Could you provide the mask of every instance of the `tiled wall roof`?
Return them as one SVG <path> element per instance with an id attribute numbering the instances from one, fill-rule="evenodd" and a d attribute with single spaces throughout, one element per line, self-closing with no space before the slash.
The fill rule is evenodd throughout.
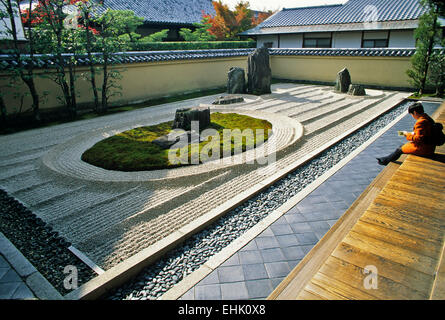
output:
<path id="1" fill-rule="evenodd" d="M 420 4 L 419 0 L 350 0 L 342 5 L 336 5 L 287 9 L 278 12 L 262 23 L 259 28 L 292 26 L 315 25 L 353 23 L 360 23 L 372 21 L 389 21 L 412 20 L 418 19 L 424 11 Z"/>
<path id="2" fill-rule="evenodd" d="M 208 59 L 234 57 L 247 56 L 256 49 L 219 49 L 215 50 L 197 50 L 175 51 L 128 52 L 126 53 L 114 53 L 111 60 L 113 64 L 136 63 L 140 63 L 164 61 L 187 60 Z M 270 55 L 284 56 L 369 56 L 392 57 L 410 57 L 415 53 L 415 49 L 403 48 L 386 48 L 382 49 L 269 49 Z M 36 55 L 34 61 L 37 68 L 50 68 L 55 66 L 57 62 L 54 56 L 48 55 Z M 0 70 L 7 70 L 17 64 L 10 55 L 0 55 Z M 87 55 L 76 56 L 79 65 L 88 65 L 88 59 Z M 101 63 L 101 58 L 99 54 L 94 54 L 98 63 Z M 66 59 L 72 56 L 68 54 L 64 54 Z M 445 50 L 441 51 L 445 54 Z"/>
<path id="3" fill-rule="evenodd" d="M 211 0 L 104 0 L 104 7 L 116 10 L 130 10 L 134 11 L 136 15 L 144 18 L 146 22 L 173 24 L 191 24 L 201 22 L 202 18 L 202 12 L 214 15 L 215 13 Z"/>

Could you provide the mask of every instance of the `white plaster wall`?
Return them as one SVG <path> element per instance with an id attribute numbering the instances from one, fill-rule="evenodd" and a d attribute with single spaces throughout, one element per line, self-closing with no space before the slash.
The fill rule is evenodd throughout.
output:
<path id="1" fill-rule="evenodd" d="M 360 48 L 361 46 L 361 41 L 362 33 L 360 32 L 337 32 L 333 34 L 333 40 L 332 47 L 335 48 Z"/>
<path id="2" fill-rule="evenodd" d="M 391 31 L 390 36 L 389 43 L 389 47 L 396 48 L 414 48 L 415 46 L 414 31 L 412 30 L 409 30 L 405 31 Z"/>
<path id="3" fill-rule="evenodd" d="M 262 47 L 264 43 L 268 42 L 272 42 L 273 44 L 272 48 L 278 48 L 278 36 L 276 35 L 269 35 L 265 36 L 258 36 L 257 39 L 257 46 L 258 48 Z"/>
<path id="4" fill-rule="evenodd" d="M 303 46 L 303 35 L 301 34 L 291 34 L 287 35 L 283 34 L 280 39 L 280 48 L 302 48 Z"/>

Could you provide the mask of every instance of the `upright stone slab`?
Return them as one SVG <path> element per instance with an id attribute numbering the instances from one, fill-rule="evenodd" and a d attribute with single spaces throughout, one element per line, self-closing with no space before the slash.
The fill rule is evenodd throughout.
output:
<path id="1" fill-rule="evenodd" d="M 248 60 L 248 93 L 256 95 L 268 94 L 271 93 L 271 77 L 272 79 L 270 64 L 268 48 L 263 47 L 255 50 L 253 54 L 249 55 Z"/>
<path id="2" fill-rule="evenodd" d="M 335 91 L 343 93 L 347 93 L 351 84 L 351 79 L 350 74 L 347 68 L 342 69 L 337 75 L 336 83 L 335 87 Z"/>
<path id="3" fill-rule="evenodd" d="M 182 129 L 187 131 L 191 129 L 191 125 L 192 121 L 198 121 L 200 130 L 204 129 L 210 125 L 210 108 L 196 107 L 191 108 L 181 109 L 176 110 L 175 117 L 173 125 L 173 129 Z"/>
<path id="4" fill-rule="evenodd" d="M 231 67 L 228 73 L 227 92 L 227 93 L 232 94 L 241 94 L 245 93 L 246 87 L 245 74 L 244 69 L 237 67 Z"/>

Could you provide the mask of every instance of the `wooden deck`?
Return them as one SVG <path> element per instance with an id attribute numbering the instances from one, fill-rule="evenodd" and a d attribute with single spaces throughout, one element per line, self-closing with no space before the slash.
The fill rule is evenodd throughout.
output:
<path id="1" fill-rule="evenodd" d="M 403 155 L 398 163 L 390 163 L 333 227 L 270 295 L 268 300 L 313 300 L 326 299 L 330 300 L 347 299 L 367 300 L 371 299 L 394 300 L 445 299 L 445 145 L 436 149 L 436 156 L 432 159 Z M 432 117 L 445 125 L 445 102 Z"/>

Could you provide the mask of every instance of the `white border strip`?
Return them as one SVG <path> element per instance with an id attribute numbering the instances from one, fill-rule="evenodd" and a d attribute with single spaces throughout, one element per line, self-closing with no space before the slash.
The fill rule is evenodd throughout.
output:
<path id="1" fill-rule="evenodd" d="M 82 252 L 73 246 L 68 247 L 68 249 L 77 257 L 83 262 L 87 265 L 95 272 L 99 275 L 104 273 L 105 271 L 98 266 Z"/>
<path id="2" fill-rule="evenodd" d="M 406 113 L 404 112 L 367 141 L 334 166 L 313 182 L 306 187 L 296 195 L 291 198 L 284 204 L 270 214 L 249 230 L 219 252 L 213 256 L 197 270 L 190 274 L 159 298 L 157 300 L 177 300 L 189 290 L 202 280 L 233 255 L 264 231 L 272 224 L 311 193 L 354 158 L 405 117 Z"/>

